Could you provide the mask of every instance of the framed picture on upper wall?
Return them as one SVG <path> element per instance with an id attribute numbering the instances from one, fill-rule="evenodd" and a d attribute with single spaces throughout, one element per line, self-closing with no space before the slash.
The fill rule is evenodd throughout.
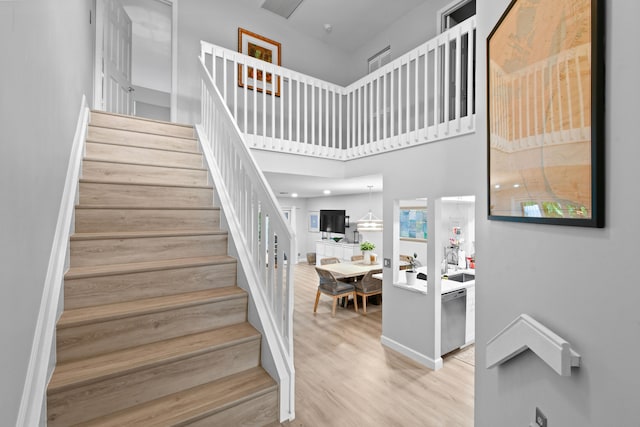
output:
<path id="1" fill-rule="evenodd" d="M 280 66 L 281 64 L 281 44 L 277 42 L 242 28 L 238 28 L 238 51 L 253 58 Z M 252 90 L 255 88 L 261 92 L 265 90 L 267 94 L 273 94 L 275 88 L 275 95 L 280 97 L 280 86 L 281 82 L 279 76 L 274 78 L 272 74 L 259 69 L 254 70 L 254 67 L 247 67 L 247 71 L 246 82 L 248 89 Z M 240 87 L 244 86 L 243 66 L 238 64 L 238 83 Z"/>
<path id="2" fill-rule="evenodd" d="M 604 227 L 604 0 L 513 0 L 487 39 L 488 191 L 488 219 L 495 220 L 595 227 Z"/>
<path id="3" fill-rule="evenodd" d="M 309 213 L 309 224 L 308 231 L 311 232 L 320 232 L 319 227 L 319 213 L 318 211 L 314 211 Z"/>

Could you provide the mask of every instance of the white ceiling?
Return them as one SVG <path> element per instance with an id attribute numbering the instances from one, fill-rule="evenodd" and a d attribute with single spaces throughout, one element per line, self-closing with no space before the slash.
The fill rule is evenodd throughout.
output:
<path id="1" fill-rule="evenodd" d="M 349 178 L 331 178 L 268 172 L 263 173 L 272 188 L 276 197 L 291 197 L 291 193 L 297 193 L 300 198 L 321 197 L 328 197 L 322 193 L 325 190 L 331 190 L 331 196 L 357 194 L 369 192 L 369 185 L 373 186 L 371 192 L 381 192 L 383 183 L 382 175 L 371 175 Z"/>
<path id="2" fill-rule="evenodd" d="M 306 35 L 323 41 L 334 48 L 351 53 L 358 49 L 382 30 L 389 27 L 392 23 L 418 6 L 428 0 L 303 0 L 287 20 L 282 17 L 283 25 L 287 25 Z M 263 0 L 242 0 L 259 8 Z M 328 34 L 324 28 L 324 24 L 332 24 L 332 31 Z"/>

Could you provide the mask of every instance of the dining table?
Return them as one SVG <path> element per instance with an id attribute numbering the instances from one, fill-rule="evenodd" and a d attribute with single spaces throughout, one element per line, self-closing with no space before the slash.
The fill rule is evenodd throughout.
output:
<path id="1" fill-rule="evenodd" d="M 365 264 L 361 262 L 355 262 L 351 263 L 345 262 L 346 263 L 324 264 L 326 265 L 317 266 L 316 268 L 331 272 L 338 278 L 342 279 L 345 278 L 354 278 L 363 276 L 371 270 L 382 270 L 382 265 L 377 263 L 375 264 Z"/>

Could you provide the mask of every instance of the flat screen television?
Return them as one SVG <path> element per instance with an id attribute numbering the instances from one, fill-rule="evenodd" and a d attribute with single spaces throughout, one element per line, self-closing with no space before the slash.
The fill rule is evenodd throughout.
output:
<path id="1" fill-rule="evenodd" d="M 336 233 L 345 234 L 345 210 L 320 210 L 320 231 Z"/>

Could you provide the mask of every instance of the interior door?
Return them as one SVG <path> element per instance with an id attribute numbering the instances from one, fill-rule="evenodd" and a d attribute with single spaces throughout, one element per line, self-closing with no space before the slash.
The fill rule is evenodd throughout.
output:
<path id="1" fill-rule="evenodd" d="M 119 0 L 103 0 L 104 20 L 103 31 L 102 56 L 103 70 L 102 83 L 103 89 L 102 93 L 103 109 L 109 112 L 124 114 L 134 114 L 131 78 L 132 60 L 132 22 Z"/>

